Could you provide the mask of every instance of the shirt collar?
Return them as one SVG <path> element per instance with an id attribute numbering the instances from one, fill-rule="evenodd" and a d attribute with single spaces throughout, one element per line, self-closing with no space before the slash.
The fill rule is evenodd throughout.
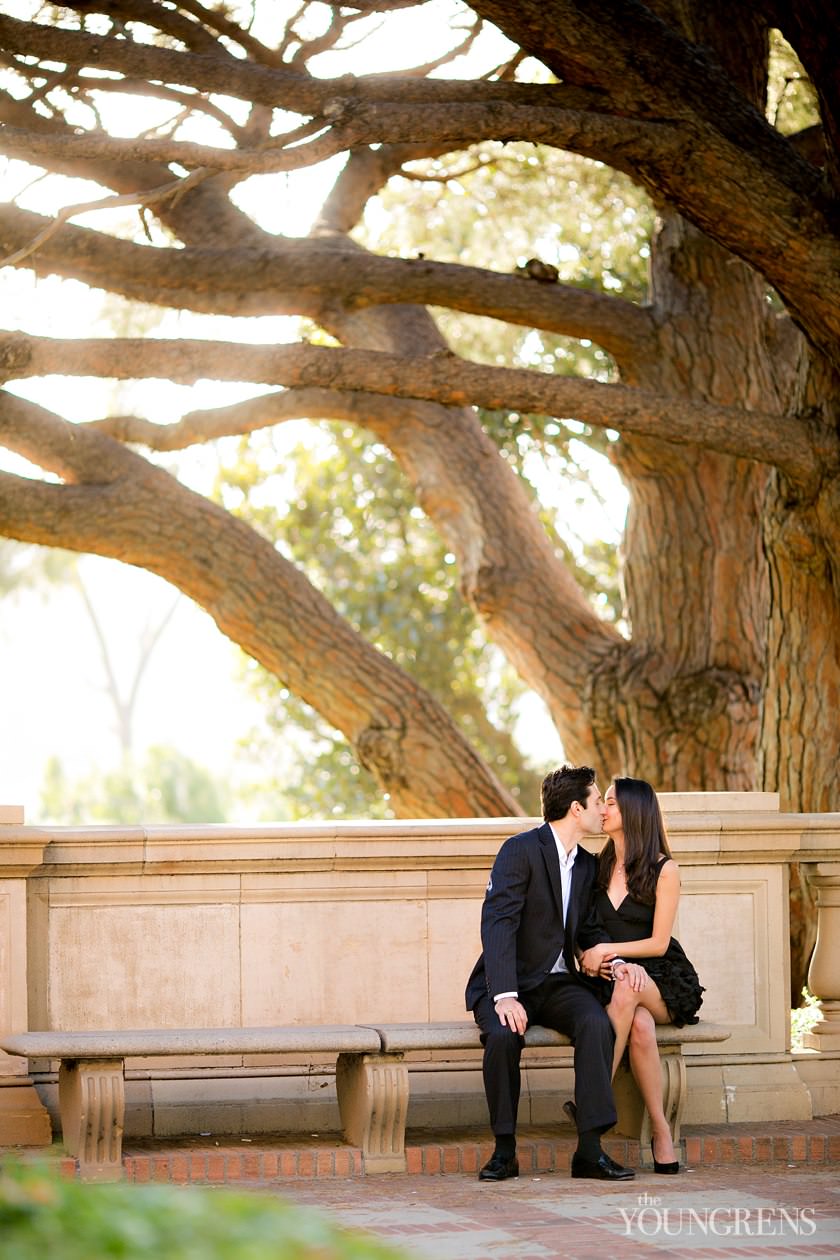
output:
<path id="1" fill-rule="evenodd" d="M 567 869 L 571 870 L 574 864 L 578 851 L 578 847 L 576 844 L 567 855 L 563 845 L 558 845 L 558 856 L 560 863 L 562 869 Z"/>
<path id="2" fill-rule="evenodd" d="M 564 846 L 555 833 L 553 828 L 551 828 L 553 837 L 555 841 L 556 846 L 561 869 L 571 869 L 574 864 L 578 851 L 578 846 L 576 843 L 567 854 Z"/>

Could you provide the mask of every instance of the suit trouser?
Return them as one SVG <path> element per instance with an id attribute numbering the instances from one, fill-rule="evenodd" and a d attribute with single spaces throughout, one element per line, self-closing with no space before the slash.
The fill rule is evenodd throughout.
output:
<path id="1" fill-rule="evenodd" d="M 607 1131 L 617 1120 L 611 1081 L 614 1033 L 605 1010 L 593 993 L 573 977 L 553 974 L 535 989 L 520 995 L 519 1000 L 527 1012 L 529 1024 L 539 1024 L 568 1035 L 574 1046 L 575 1097 L 578 1130 Z M 474 1010 L 474 1016 L 481 1030 L 484 1047 L 483 1074 L 492 1130 L 495 1135 L 515 1134 L 520 1090 L 520 1057 L 524 1042 L 522 1037 L 501 1023 L 489 996 L 482 996 Z"/>

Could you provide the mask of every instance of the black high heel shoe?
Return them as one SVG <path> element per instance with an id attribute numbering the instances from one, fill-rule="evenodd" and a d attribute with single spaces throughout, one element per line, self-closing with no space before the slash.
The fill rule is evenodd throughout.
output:
<path id="1" fill-rule="evenodd" d="M 655 1173 L 665 1175 L 676 1175 L 679 1171 L 679 1162 L 677 1161 L 662 1163 L 657 1160 L 655 1154 L 654 1142 L 655 1140 L 652 1135 L 651 1140 L 651 1151 L 653 1158 Z"/>

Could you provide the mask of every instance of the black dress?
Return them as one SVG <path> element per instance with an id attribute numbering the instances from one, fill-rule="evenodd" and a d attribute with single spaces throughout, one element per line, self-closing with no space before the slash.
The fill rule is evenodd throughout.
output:
<path id="1" fill-rule="evenodd" d="M 704 989 L 693 966 L 677 940 L 672 937 L 664 955 L 650 958 L 635 958 L 627 960 L 643 966 L 659 989 L 672 1021 L 677 1027 L 698 1022 L 697 1011 L 701 1005 Z M 616 909 L 603 889 L 595 892 L 595 904 L 602 923 L 612 942 L 618 943 L 644 939 L 652 936 L 654 911 L 654 906 L 644 904 L 627 895 Z M 657 867 L 657 882 L 664 863 L 664 858 Z"/>

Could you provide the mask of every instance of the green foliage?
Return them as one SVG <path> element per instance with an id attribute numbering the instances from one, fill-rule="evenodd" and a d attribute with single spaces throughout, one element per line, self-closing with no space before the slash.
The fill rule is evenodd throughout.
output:
<path id="1" fill-rule="evenodd" d="M 53 755 L 46 763 L 40 805 L 40 822 L 64 825 L 78 825 L 86 823 L 121 823 L 134 825 L 153 823 L 205 823 L 225 821 L 225 808 L 221 789 L 211 774 L 178 750 L 162 746 L 149 748 L 143 763 L 137 764 L 127 758 L 118 768 L 108 771 L 96 771 L 75 781 L 69 780 L 59 759 Z"/>
<path id="2" fill-rule="evenodd" d="M 397 1260 L 398 1253 L 370 1238 L 338 1228 L 317 1213 L 281 1203 L 267 1197 L 225 1191 L 118 1185 L 95 1186 L 62 1180 L 41 1167 L 20 1165 L 7 1159 L 0 1175 L 0 1248 L 4 1260 L 102 1260 L 112 1257 L 121 1260 L 308 1260 Z"/>
<path id="3" fill-rule="evenodd" d="M 515 705 L 524 690 L 499 652 L 486 642 L 475 617 L 458 592 L 454 562 L 420 508 L 416 506 L 390 451 L 353 427 L 317 426 L 318 445 L 300 443 L 292 452 L 276 456 L 266 435 L 256 435 L 242 444 L 237 464 L 224 470 L 218 487 L 222 499 L 274 541 L 308 576 L 351 624 L 439 699 L 467 737 L 505 783 L 531 806 L 536 806 L 538 777 L 528 766 L 509 733 L 515 721 Z M 344 740 L 309 708 L 258 667 L 248 665 L 252 683 L 266 707 L 270 738 L 249 738 L 248 747 L 279 786 L 275 812 L 291 818 L 311 815 L 391 817 L 390 807 L 372 777 L 356 764 Z M 283 501 L 282 474 L 294 467 L 294 478 Z"/>
<path id="4" fill-rule="evenodd" d="M 78 558 L 76 554 L 65 550 L 25 544 L 6 539 L 0 539 L 0 596 L 31 588 L 38 590 L 46 599 L 50 585 L 74 581 L 77 571 Z"/>

